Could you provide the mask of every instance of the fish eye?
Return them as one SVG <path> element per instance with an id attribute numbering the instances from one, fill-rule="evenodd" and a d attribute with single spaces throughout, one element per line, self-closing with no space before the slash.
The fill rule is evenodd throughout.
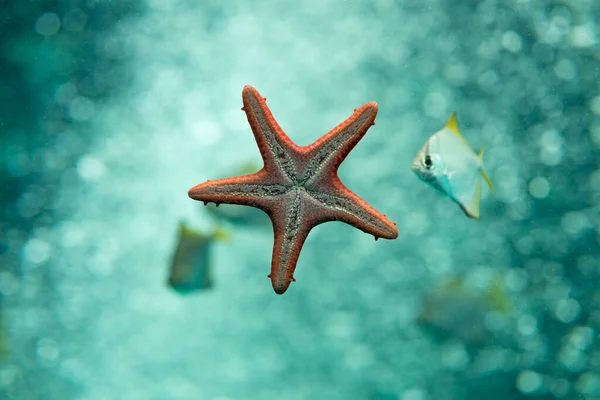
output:
<path id="1" fill-rule="evenodd" d="M 426 169 L 430 169 L 433 168 L 433 162 L 430 155 L 426 155 L 424 159 L 423 163 Z"/>

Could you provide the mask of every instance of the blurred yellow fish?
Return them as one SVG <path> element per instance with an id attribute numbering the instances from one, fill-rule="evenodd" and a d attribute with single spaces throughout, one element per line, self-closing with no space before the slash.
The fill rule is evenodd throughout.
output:
<path id="1" fill-rule="evenodd" d="M 488 333 L 485 322 L 486 315 L 492 311 L 503 317 L 508 317 L 513 308 L 511 297 L 504 283 L 506 279 L 505 272 L 496 272 L 481 288 L 472 287 L 464 277 L 451 277 L 440 284 L 428 290 L 424 297 L 422 311 L 418 318 L 419 324 L 435 335 L 441 340 L 447 340 L 449 336 L 470 342 L 483 341 Z"/>
<path id="2" fill-rule="evenodd" d="M 228 238 L 227 234 L 218 227 L 212 235 L 204 235 L 194 231 L 184 223 L 180 221 L 177 245 L 172 260 L 167 284 L 177 292 L 183 294 L 189 293 L 210 288 L 213 284 L 211 273 L 212 260 L 211 257 L 211 249 L 215 240 Z"/>
<path id="3" fill-rule="evenodd" d="M 490 189 L 494 191 L 493 184 L 483 168 L 483 159 L 484 149 L 482 145 L 479 155 L 475 153 L 466 140 L 461 134 L 457 125 L 456 113 L 453 113 L 443 128 L 432 135 L 425 143 L 418 152 L 412 163 L 412 169 L 419 178 L 456 202 L 462 209 L 467 216 L 476 219 L 480 219 L 481 178 L 483 177 Z"/>

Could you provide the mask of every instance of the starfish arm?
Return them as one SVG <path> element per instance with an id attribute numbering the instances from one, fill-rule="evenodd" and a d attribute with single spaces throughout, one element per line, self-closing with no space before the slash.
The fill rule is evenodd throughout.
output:
<path id="1" fill-rule="evenodd" d="M 266 174 L 264 169 L 254 174 L 210 181 L 195 186 L 188 191 L 189 197 L 195 200 L 202 201 L 206 204 L 209 202 L 253 206 L 261 209 L 267 211 L 271 208 L 276 196 L 286 193 L 287 187 L 274 183 L 269 183 L 266 178 Z"/>
<path id="2" fill-rule="evenodd" d="M 352 115 L 310 146 L 308 152 L 310 160 L 306 169 L 305 176 L 307 183 L 313 182 L 317 184 L 320 179 L 325 179 L 332 174 L 336 174 L 339 166 L 349 153 L 363 137 L 369 128 L 373 125 L 378 110 L 378 106 L 376 102 L 369 102 L 354 111 Z"/>
<path id="3" fill-rule="evenodd" d="M 277 177 L 290 183 L 294 181 L 297 174 L 293 156 L 298 153 L 299 147 L 291 141 L 276 121 L 266 103 L 266 101 L 254 87 L 247 85 L 243 89 L 242 93 L 243 107 L 259 148 L 266 170 L 270 173 L 272 177 Z"/>
<path id="4" fill-rule="evenodd" d="M 332 220 L 344 222 L 374 236 L 376 238 L 395 239 L 398 235 L 398 231 L 395 223 L 389 220 L 386 215 L 379 212 L 358 196 L 345 187 L 338 179 L 335 185 L 336 189 L 334 192 L 323 192 L 321 191 L 311 192 L 310 195 L 323 206 L 321 223 Z"/>
<path id="5" fill-rule="evenodd" d="M 307 210 L 307 204 L 302 201 L 302 194 L 298 191 L 291 191 L 286 195 L 290 197 L 285 202 L 281 202 L 272 215 L 270 215 L 273 223 L 274 237 L 274 243 L 270 277 L 274 291 L 278 294 L 283 294 L 287 289 L 291 282 L 295 280 L 293 276 L 301 249 L 310 231 L 314 225 L 307 217 L 311 210 Z"/>

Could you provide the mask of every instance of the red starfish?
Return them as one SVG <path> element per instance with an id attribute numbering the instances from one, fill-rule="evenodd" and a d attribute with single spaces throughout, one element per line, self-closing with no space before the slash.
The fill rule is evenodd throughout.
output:
<path id="1" fill-rule="evenodd" d="M 243 107 L 263 158 L 264 167 L 254 174 L 205 182 L 190 189 L 188 193 L 191 198 L 205 203 L 209 202 L 246 205 L 258 208 L 266 212 L 272 221 L 274 233 L 274 245 L 270 276 L 274 291 L 278 294 L 283 294 L 294 279 L 293 274 L 303 243 L 312 228 L 327 221 L 342 221 L 378 238 L 395 239 L 398 235 L 396 225 L 343 185 L 337 175 L 339 165 L 374 123 L 378 109 L 377 102 L 370 102 L 355 110 L 351 116 L 311 145 L 301 147 L 292 142 L 273 117 L 264 99 L 254 87 L 247 85 L 242 90 Z"/>

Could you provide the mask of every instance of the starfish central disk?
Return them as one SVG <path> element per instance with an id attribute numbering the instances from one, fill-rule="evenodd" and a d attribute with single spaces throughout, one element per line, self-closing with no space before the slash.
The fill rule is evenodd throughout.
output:
<path id="1" fill-rule="evenodd" d="M 254 87 L 246 85 L 242 90 L 243 107 L 261 153 L 265 167 L 253 174 L 205 182 L 190 189 L 188 195 L 198 201 L 244 205 L 259 208 L 268 214 L 272 222 L 274 233 L 274 244 L 270 277 L 274 291 L 278 294 L 283 294 L 294 279 L 293 275 L 300 252 L 306 238 L 313 227 L 328 221 L 342 221 L 378 238 L 395 239 L 398 235 L 396 225 L 343 185 L 337 175 L 338 168 L 341 163 L 374 123 L 378 108 L 377 103 L 370 102 L 355 110 L 351 116 L 309 146 L 299 146 L 292 142 L 273 117 L 264 99 Z"/>

